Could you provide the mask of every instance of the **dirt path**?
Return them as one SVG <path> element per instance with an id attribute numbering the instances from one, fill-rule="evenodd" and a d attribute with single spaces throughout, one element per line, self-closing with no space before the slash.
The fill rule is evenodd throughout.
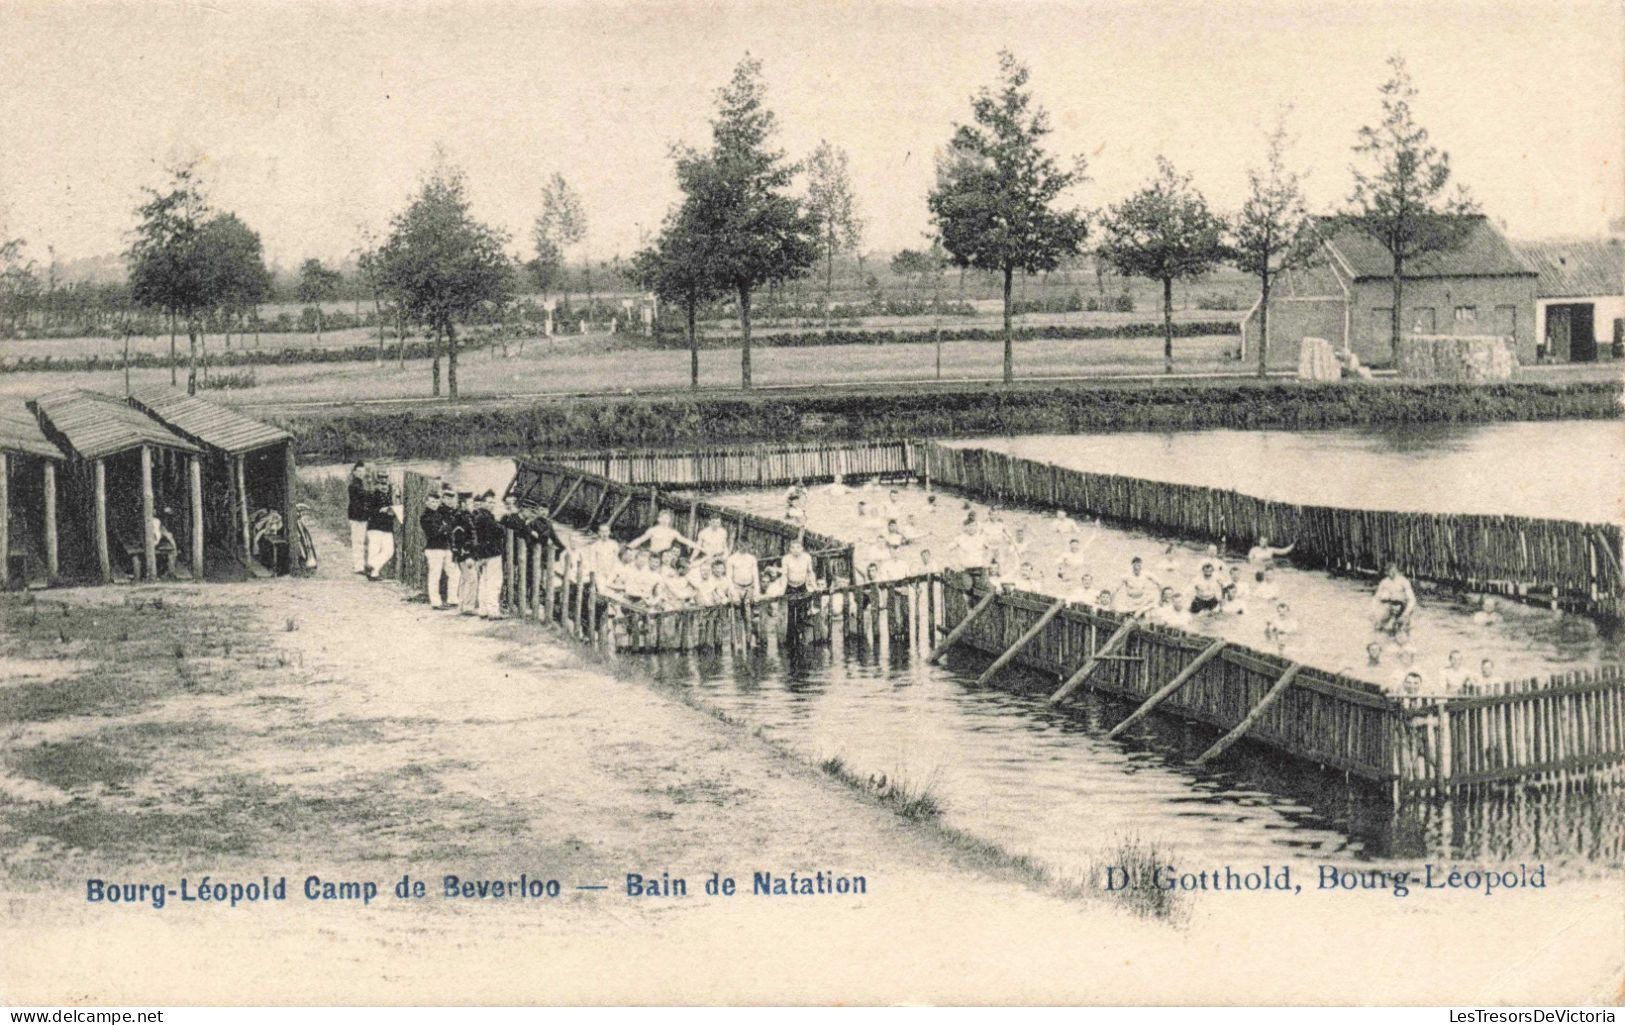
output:
<path id="1" fill-rule="evenodd" d="M 227 684 L 140 706 L 112 722 L 166 738 L 160 772 L 124 784 L 7 795 L 8 808 L 99 802 L 159 824 L 115 856 L 98 847 L 9 852 L 0 926 L 0 1003 L 631 1002 L 1330 1001 L 1459 999 L 1468 1001 L 1597 999 L 1616 983 L 1622 945 L 1616 916 L 1597 913 L 1618 889 L 1565 890 L 1566 915 L 1522 897 L 1475 907 L 1470 927 L 1448 911 L 1354 895 L 1272 909 L 1231 896 L 1201 903 L 1186 929 L 1142 920 L 1097 901 L 1060 900 L 992 870 L 756 739 L 638 681 L 619 679 L 529 625 L 483 623 L 403 601 L 399 588 L 332 571 L 304 580 L 120 590 L 117 597 L 156 594 L 191 611 L 230 602 L 264 641 Z M 169 879 L 287 877 L 284 904 L 128 906 L 84 903 L 84 878 Z M 559 900 L 451 901 L 437 897 L 442 875 L 509 879 L 520 872 L 561 881 Z M 300 891 L 306 875 L 392 885 L 404 872 L 428 881 L 430 900 L 308 903 Z M 867 877 L 866 896 L 750 897 L 751 872 L 819 871 Z M 5 743 L 14 751 L 111 728 L 104 715 L 41 719 L 10 730 Z M 633 900 L 622 891 L 626 872 L 686 877 L 690 897 Z M 746 895 L 709 898 L 701 888 L 712 870 L 735 877 Z M 109 601 L 105 589 L 60 593 L 70 604 Z M 1447 942 L 1467 928 L 1474 943 Z"/>

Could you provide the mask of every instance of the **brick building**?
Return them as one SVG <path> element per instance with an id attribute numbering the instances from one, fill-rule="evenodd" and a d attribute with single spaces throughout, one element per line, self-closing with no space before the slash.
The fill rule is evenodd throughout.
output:
<path id="1" fill-rule="evenodd" d="M 1417 259 L 1405 269 L 1400 330 L 1410 334 L 1497 335 L 1510 338 L 1519 363 L 1535 363 L 1537 342 L 1536 311 L 1536 273 L 1525 264 L 1504 237 L 1485 217 L 1477 216 L 1459 248 Z M 1379 244 L 1354 228 L 1327 233 L 1316 266 L 1282 275 L 1272 293 L 1270 309 L 1270 365 L 1296 367 L 1302 337 L 1323 337 L 1340 349 L 1350 349 L 1367 365 L 1391 365 L 1392 261 Z M 1256 304 L 1242 320 L 1246 351 L 1256 353 L 1259 312 Z"/>
<path id="2" fill-rule="evenodd" d="M 1625 242 L 1617 239 L 1603 239 L 1517 243 L 1517 251 L 1527 265 L 1537 273 L 1536 328 L 1546 359 L 1556 362 L 1586 362 L 1608 357 L 1615 340 L 1625 341 Z"/>

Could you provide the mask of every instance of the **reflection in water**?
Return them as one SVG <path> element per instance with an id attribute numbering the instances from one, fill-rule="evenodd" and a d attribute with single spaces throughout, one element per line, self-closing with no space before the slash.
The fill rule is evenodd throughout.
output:
<path id="1" fill-rule="evenodd" d="M 999 688 L 974 686 L 985 659 L 957 652 L 935 667 L 897 643 L 884 659 L 862 642 L 847 641 L 843 647 L 732 656 L 725 652 L 648 656 L 648 664 L 661 679 L 690 688 L 702 702 L 744 720 L 811 761 L 838 755 L 855 773 L 929 784 L 944 807 L 945 822 L 1039 859 L 1063 875 L 1081 874 L 1130 836 L 1156 841 L 1191 866 L 1279 864 L 1282 858 L 1409 865 L 1428 860 L 1499 861 L 1540 860 L 1571 875 L 1619 865 L 1625 854 L 1625 808 L 1620 793 L 1492 793 L 1404 805 L 1396 814 L 1380 790 L 1245 746 L 1210 767 L 1189 764 L 1217 736 L 1213 729 L 1153 715 L 1116 741 L 1104 735 L 1132 706 L 1088 692 L 1062 709 L 1043 701 L 1054 679 L 1015 670 L 1001 675 Z"/>

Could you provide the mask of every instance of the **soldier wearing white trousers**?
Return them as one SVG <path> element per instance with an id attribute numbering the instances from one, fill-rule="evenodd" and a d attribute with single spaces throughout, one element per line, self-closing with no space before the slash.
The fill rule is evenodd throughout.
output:
<path id="1" fill-rule="evenodd" d="M 353 572 L 366 574 L 366 544 L 367 522 L 373 511 L 373 496 L 369 486 L 367 466 L 363 461 L 356 461 L 348 479 L 348 494 L 347 517 L 349 524 Z"/>

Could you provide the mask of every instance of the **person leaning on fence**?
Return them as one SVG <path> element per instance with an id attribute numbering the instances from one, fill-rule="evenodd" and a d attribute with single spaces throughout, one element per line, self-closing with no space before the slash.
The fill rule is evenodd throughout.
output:
<path id="1" fill-rule="evenodd" d="M 347 519 L 349 523 L 353 573 L 366 574 L 366 540 L 367 526 L 372 510 L 372 494 L 368 478 L 368 469 L 365 461 L 357 461 L 350 472 L 348 482 Z"/>
<path id="2" fill-rule="evenodd" d="M 391 484 L 387 479 L 382 479 L 373 492 L 373 505 L 366 524 L 366 564 L 368 579 L 373 580 L 381 579 L 380 574 L 394 556 L 394 536 L 395 524 L 401 513 L 395 504 Z"/>
<path id="3" fill-rule="evenodd" d="M 491 619 L 501 618 L 500 600 L 503 576 L 502 565 L 506 533 L 496 517 L 497 500 L 494 492 L 487 490 L 473 514 L 474 532 L 473 553 L 477 567 L 477 614 L 482 618 Z"/>
<path id="4" fill-rule="evenodd" d="M 439 492 L 431 491 L 425 496 L 425 507 L 419 520 L 424 538 L 424 551 L 427 568 L 426 590 L 430 607 L 436 609 L 448 607 L 441 599 L 442 583 L 448 584 L 447 594 L 453 607 L 456 602 L 456 588 L 448 573 L 448 566 L 452 566 L 451 547 L 453 524 L 451 516 L 443 506 Z"/>

